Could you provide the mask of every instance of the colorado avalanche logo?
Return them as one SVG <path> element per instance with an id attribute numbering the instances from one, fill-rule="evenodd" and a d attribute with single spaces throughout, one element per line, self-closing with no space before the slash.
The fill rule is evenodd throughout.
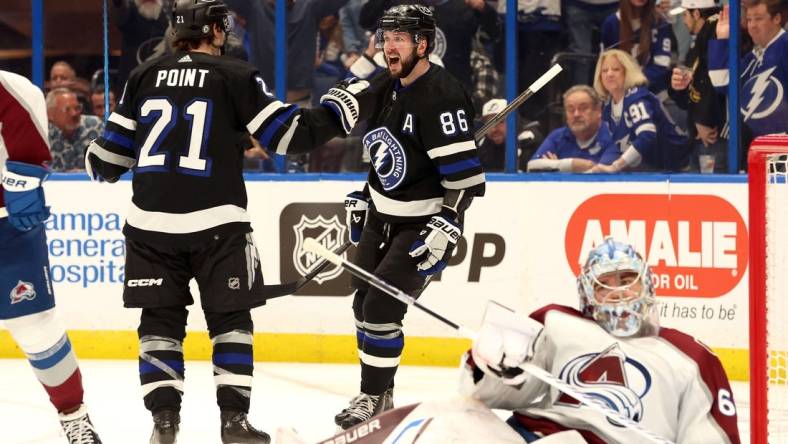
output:
<path id="1" fill-rule="evenodd" d="M 643 407 L 641 399 L 650 390 L 652 378 L 645 366 L 631 358 L 626 357 L 617 343 L 612 345 L 600 353 L 587 354 L 573 359 L 562 368 L 560 378 L 574 386 L 587 395 L 599 401 L 611 409 L 635 422 L 641 421 L 643 416 Z M 562 394 L 556 403 L 562 405 L 576 406 L 580 403 L 567 395 Z M 619 425 L 610 419 L 612 425 Z"/>
<path id="2" fill-rule="evenodd" d="M 401 184 L 406 174 L 407 168 L 407 158 L 403 146 L 392 134 L 387 128 L 383 127 L 371 131 L 364 136 L 363 141 L 364 147 L 368 152 L 375 171 L 385 191 L 394 189 Z"/>
<path id="3" fill-rule="evenodd" d="M 773 113 L 782 103 L 784 93 L 783 86 L 777 78 L 771 75 L 776 68 L 776 66 L 750 78 L 743 87 L 742 91 L 749 99 L 741 110 L 745 121 L 752 119 L 755 120 L 767 117 Z M 746 103 L 743 99 L 742 104 Z"/>
<path id="4" fill-rule="evenodd" d="M 36 293 L 33 284 L 29 282 L 24 282 L 19 280 L 17 285 L 11 290 L 10 295 L 10 303 L 15 304 L 21 302 L 25 300 L 32 300 L 36 298 Z"/>

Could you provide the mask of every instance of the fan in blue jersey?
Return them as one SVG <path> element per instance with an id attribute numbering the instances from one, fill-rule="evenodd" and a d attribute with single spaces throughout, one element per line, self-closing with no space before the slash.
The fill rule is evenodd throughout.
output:
<path id="1" fill-rule="evenodd" d="M 648 89 L 656 95 L 666 90 L 669 83 L 672 45 L 671 41 L 672 27 L 656 10 L 654 0 L 622 0 L 618 12 L 607 17 L 602 26 L 601 33 L 601 42 L 604 50 L 617 48 L 632 54 L 641 66 L 648 81 Z"/>
<path id="2" fill-rule="evenodd" d="M 610 165 L 619 157 L 620 153 L 606 124 L 602 122 L 602 102 L 595 90 L 587 85 L 576 85 L 567 90 L 563 96 L 564 109 L 567 125 L 551 132 L 528 163 L 528 171 L 586 172 L 598 164 Z"/>
<path id="3" fill-rule="evenodd" d="M 616 49 L 603 52 L 597 63 L 594 80 L 594 88 L 606 101 L 603 111 L 603 121 L 607 123 L 622 156 L 610 165 L 596 165 L 592 171 L 615 172 L 627 169 L 635 169 L 643 171 L 681 171 L 688 167 L 690 150 L 686 136 L 660 104 L 659 99 L 646 88 L 647 80 L 631 55 Z"/>
<path id="4" fill-rule="evenodd" d="M 782 27 L 785 22 L 785 13 L 781 11 L 781 0 L 744 0 L 747 29 L 755 47 L 741 59 L 740 66 L 741 71 L 740 94 L 740 111 L 743 120 L 755 136 L 788 131 L 788 50 L 788 34 Z M 729 14 L 727 5 L 721 13 L 716 28 L 717 39 L 709 42 L 709 75 L 714 86 L 722 93 L 727 94 L 727 86 L 729 82 L 728 59 Z"/>

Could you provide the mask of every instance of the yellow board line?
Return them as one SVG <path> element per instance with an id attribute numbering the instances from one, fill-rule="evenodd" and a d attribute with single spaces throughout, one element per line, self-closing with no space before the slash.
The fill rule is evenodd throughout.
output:
<path id="1" fill-rule="evenodd" d="M 353 363 L 358 362 L 355 337 L 350 335 L 271 333 L 256 333 L 254 355 L 255 361 L 319 363 Z M 82 359 L 138 359 L 138 339 L 135 331 L 72 330 L 68 333 L 77 356 Z M 403 365 L 459 367 L 460 356 L 470 347 L 470 340 L 461 338 L 417 337 L 405 336 L 406 346 L 401 361 Z M 731 380 L 749 381 L 749 355 L 747 349 L 714 348 Z M 184 354 L 186 360 L 210 360 L 212 347 L 207 332 L 188 332 L 184 345 Z M 0 330 L 0 358 L 25 358 L 7 330 Z"/>

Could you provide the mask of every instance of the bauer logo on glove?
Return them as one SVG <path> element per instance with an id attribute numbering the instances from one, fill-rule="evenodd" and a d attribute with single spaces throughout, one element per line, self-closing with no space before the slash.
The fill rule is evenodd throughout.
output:
<path id="1" fill-rule="evenodd" d="M 411 246 L 409 253 L 411 257 L 423 259 L 417 265 L 418 272 L 423 275 L 430 275 L 441 272 L 446 266 L 453 250 L 462 233 L 462 226 L 456 220 L 456 214 L 444 206 L 441 213 L 432 217 L 424 229 L 420 231 L 418 238 Z"/>

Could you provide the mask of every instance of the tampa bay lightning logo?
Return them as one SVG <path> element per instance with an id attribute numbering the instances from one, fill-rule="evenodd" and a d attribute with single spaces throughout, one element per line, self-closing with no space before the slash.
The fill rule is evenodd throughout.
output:
<path id="1" fill-rule="evenodd" d="M 745 96 L 742 102 L 744 106 L 741 110 L 745 121 L 761 119 L 769 116 L 779 107 L 783 100 L 784 88 L 780 81 L 775 77 L 770 74 L 778 67 L 774 66 L 748 79 L 743 88 Z"/>
<path id="2" fill-rule="evenodd" d="M 565 365 L 560 371 L 560 378 L 574 386 L 580 391 L 620 414 L 624 417 L 636 422 L 641 422 L 644 412 L 642 399 L 651 388 L 652 378 L 649 372 L 643 364 L 624 355 L 617 342 L 600 353 L 592 353 L 576 357 Z M 555 402 L 562 405 L 577 406 L 579 402 L 564 394 Z M 615 421 L 608 419 L 611 424 L 619 426 Z"/>
<path id="3" fill-rule="evenodd" d="M 393 190 L 401 184 L 407 172 L 407 158 L 403 146 L 386 127 L 382 127 L 373 130 L 367 133 L 362 140 L 365 150 L 368 150 L 372 165 L 385 191 Z"/>

